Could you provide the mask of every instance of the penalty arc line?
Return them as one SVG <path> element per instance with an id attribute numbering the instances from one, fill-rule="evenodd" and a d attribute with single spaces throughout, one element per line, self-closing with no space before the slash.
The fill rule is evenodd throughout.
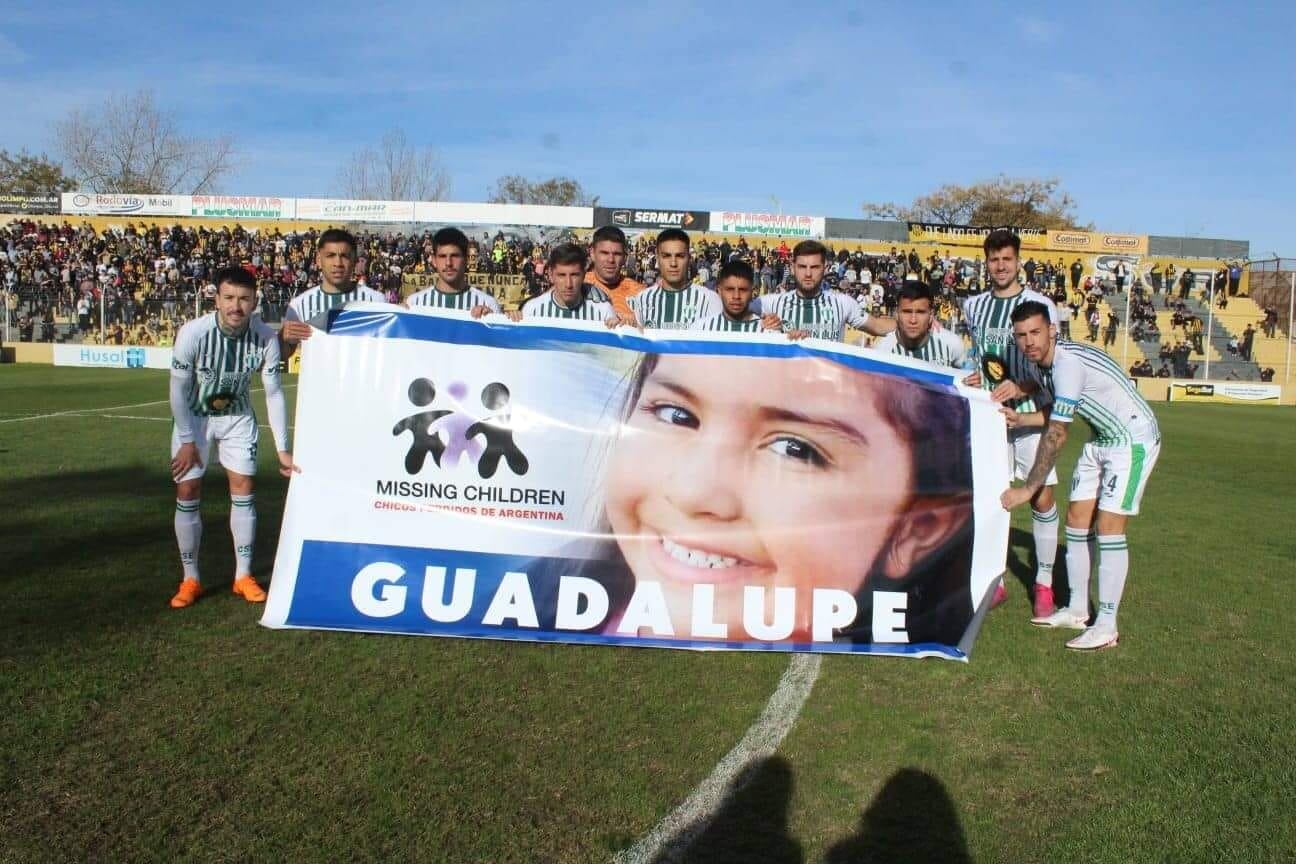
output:
<path id="1" fill-rule="evenodd" d="M 614 856 L 614 864 L 641 864 L 678 861 L 715 815 L 734 781 L 748 765 L 772 755 L 794 725 L 819 675 L 822 656 L 817 654 L 795 654 L 760 715 L 738 743 L 720 761 L 711 772 L 680 805 L 631 846 Z"/>

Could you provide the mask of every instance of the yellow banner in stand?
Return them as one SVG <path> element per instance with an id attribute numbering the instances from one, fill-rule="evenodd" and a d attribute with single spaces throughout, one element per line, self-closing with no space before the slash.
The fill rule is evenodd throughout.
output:
<path id="1" fill-rule="evenodd" d="M 1105 254 L 1146 255 L 1148 250 L 1148 239 L 1146 235 L 1121 234 L 1075 230 L 1023 230 L 1019 232 L 1023 249 L 1032 250 Z M 916 224 L 910 227 L 909 238 L 911 243 L 940 244 L 980 248 L 989 229 L 965 226 L 936 226 Z"/>
<path id="2" fill-rule="evenodd" d="M 468 274 L 468 284 L 492 295 L 507 309 L 519 306 L 525 297 L 526 283 L 525 277 L 519 274 L 490 274 L 470 270 Z M 435 285 L 436 273 L 412 272 L 402 274 L 402 298 L 417 292 Z"/>

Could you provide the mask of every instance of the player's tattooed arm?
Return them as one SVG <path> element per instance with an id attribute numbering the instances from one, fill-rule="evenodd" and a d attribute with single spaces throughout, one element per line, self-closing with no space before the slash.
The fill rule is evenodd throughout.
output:
<path id="1" fill-rule="evenodd" d="M 1033 493 L 1042 487 L 1049 473 L 1053 469 L 1061 450 L 1067 441 L 1069 423 L 1050 421 L 1041 439 L 1033 466 L 1022 486 Z"/>
<path id="2" fill-rule="evenodd" d="M 1029 501 L 1045 481 L 1067 439 L 1069 424 L 1056 421 L 1050 421 L 1038 447 L 1035 461 L 1028 476 L 1022 486 L 1006 489 L 1001 495 L 1001 505 L 1008 511 Z"/>

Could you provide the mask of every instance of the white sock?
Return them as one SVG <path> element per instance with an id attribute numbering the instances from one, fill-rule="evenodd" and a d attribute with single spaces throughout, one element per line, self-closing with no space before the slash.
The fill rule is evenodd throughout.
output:
<path id="1" fill-rule="evenodd" d="M 1066 559 L 1070 592 L 1069 608 L 1075 613 L 1088 619 L 1089 609 L 1089 583 L 1091 567 L 1090 533 L 1067 526 L 1065 530 L 1066 540 Z"/>
<path id="2" fill-rule="evenodd" d="M 1101 535 L 1097 537 L 1099 548 L 1099 594 L 1098 613 L 1095 626 L 1109 627 L 1115 631 L 1117 613 L 1127 577 L 1129 559 L 1126 535 Z"/>
<path id="3" fill-rule="evenodd" d="M 202 525 L 200 509 L 200 499 L 186 501 L 177 499 L 174 520 L 174 524 L 183 571 L 184 578 L 199 581 L 198 558 L 202 532 Z"/>
<path id="4" fill-rule="evenodd" d="M 1032 529 L 1037 561 L 1036 584 L 1051 587 L 1053 583 L 1053 573 L 1057 552 L 1059 519 L 1055 504 L 1045 512 L 1039 512 L 1032 509 Z"/>
<path id="5" fill-rule="evenodd" d="M 245 496 L 231 495 L 230 526 L 234 544 L 236 561 L 236 577 L 250 574 L 256 528 L 256 513 L 253 493 Z"/>

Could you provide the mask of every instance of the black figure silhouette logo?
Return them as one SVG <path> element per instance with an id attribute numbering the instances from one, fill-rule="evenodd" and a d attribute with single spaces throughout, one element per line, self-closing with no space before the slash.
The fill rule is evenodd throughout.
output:
<path id="1" fill-rule="evenodd" d="M 529 462 L 514 441 L 509 405 L 510 393 L 506 386 L 498 382 L 494 382 L 483 388 L 481 399 L 483 406 L 493 413 L 488 417 L 469 426 L 464 435 L 470 440 L 481 434 L 485 441 L 485 449 L 478 461 L 478 473 L 483 478 L 491 478 L 495 472 L 502 457 L 512 471 L 519 476 L 527 474 Z"/>
<path id="2" fill-rule="evenodd" d="M 414 435 L 411 446 L 405 458 L 405 469 L 410 475 L 418 474 L 424 466 L 426 456 L 430 453 L 435 464 L 440 468 L 441 458 L 447 447 L 433 427 L 439 419 L 454 412 L 447 410 L 429 410 L 412 415 L 402 420 L 393 427 L 392 435 L 397 436 L 408 430 Z M 419 407 L 426 407 L 434 401 L 436 392 L 433 382 L 425 377 L 414 380 L 409 386 L 408 395 L 410 402 Z"/>

